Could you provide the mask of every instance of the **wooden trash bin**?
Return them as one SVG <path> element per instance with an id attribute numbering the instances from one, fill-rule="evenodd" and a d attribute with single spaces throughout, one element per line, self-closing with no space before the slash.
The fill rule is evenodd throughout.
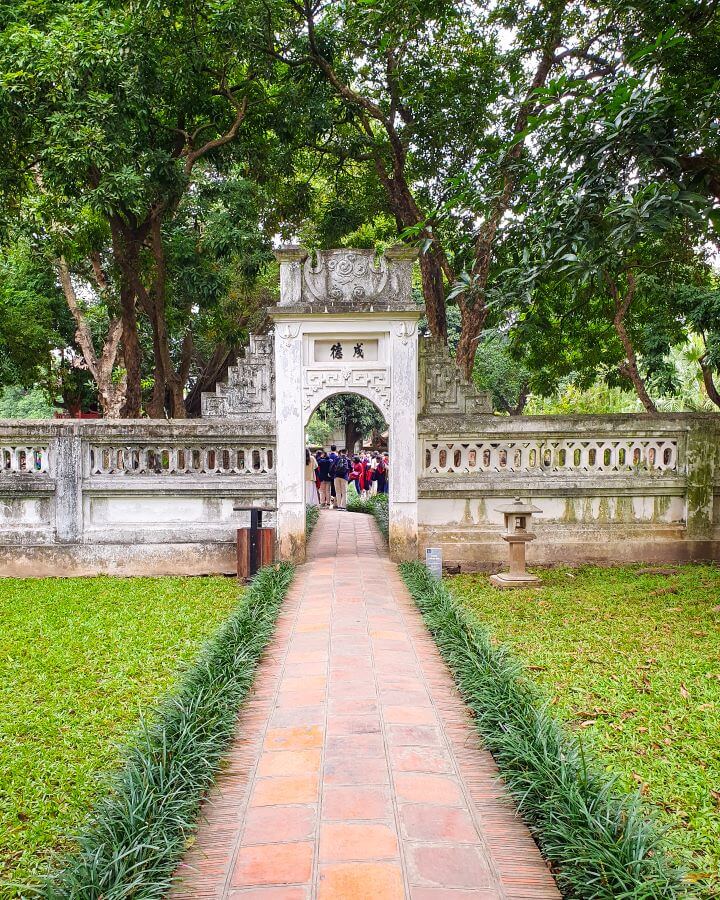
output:
<path id="1" fill-rule="evenodd" d="M 241 528 L 237 529 L 237 574 L 239 579 L 245 580 L 255 575 L 259 569 L 273 563 L 275 554 L 275 529 L 270 527 L 262 527 L 262 510 L 255 507 L 234 507 L 235 510 L 250 511 L 250 527 Z"/>

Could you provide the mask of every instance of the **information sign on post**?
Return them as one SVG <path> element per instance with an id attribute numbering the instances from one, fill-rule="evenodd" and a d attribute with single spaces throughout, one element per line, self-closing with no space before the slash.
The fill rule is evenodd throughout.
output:
<path id="1" fill-rule="evenodd" d="M 427 548 L 425 561 L 426 563 L 426 567 L 432 576 L 438 579 L 442 579 L 442 552 L 441 548 Z"/>

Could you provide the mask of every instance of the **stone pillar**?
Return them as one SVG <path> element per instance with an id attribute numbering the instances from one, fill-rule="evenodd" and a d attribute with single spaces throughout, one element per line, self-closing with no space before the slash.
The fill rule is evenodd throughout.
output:
<path id="1" fill-rule="evenodd" d="M 417 468 L 418 446 L 417 421 L 418 387 L 418 349 L 417 316 L 392 322 L 390 339 L 391 379 L 390 454 L 390 502 L 389 545 L 392 558 L 397 561 L 417 559 L 418 549 Z"/>
<path id="2" fill-rule="evenodd" d="M 698 540 L 710 539 L 713 528 L 714 489 L 715 474 L 719 461 L 719 440 L 720 434 L 715 423 L 704 419 L 691 424 L 688 434 L 686 453 L 687 479 L 686 484 L 686 525 L 688 538 Z"/>
<path id="3" fill-rule="evenodd" d="M 278 508 L 277 513 L 277 534 L 279 559 L 301 564 L 305 558 L 305 531 L 304 460 L 305 440 L 303 419 L 301 378 L 303 365 L 301 327 L 300 322 L 283 320 L 277 323 L 275 340 L 276 408 L 276 469 Z"/>
<path id="4" fill-rule="evenodd" d="M 55 521 L 56 539 L 58 543 L 79 543 L 82 537 L 83 527 L 82 482 L 83 473 L 82 458 L 82 439 L 72 426 L 69 428 L 63 427 L 52 442 L 52 473 L 55 479 Z"/>
<path id="5" fill-rule="evenodd" d="M 275 256 L 280 264 L 280 306 L 289 306 L 300 303 L 302 298 L 302 265 L 308 255 L 306 250 L 298 246 L 288 245 L 276 251 Z"/>

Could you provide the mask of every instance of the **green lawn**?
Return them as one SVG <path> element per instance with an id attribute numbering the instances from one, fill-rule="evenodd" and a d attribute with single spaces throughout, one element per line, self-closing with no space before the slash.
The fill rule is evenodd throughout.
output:
<path id="1" fill-rule="evenodd" d="M 640 568 L 553 570 L 540 572 L 544 587 L 525 591 L 498 591 L 481 575 L 458 576 L 450 580 L 451 589 L 504 642 L 512 646 L 530 667 L 531 673 L 558 713 L 595 750 L 609 771 L 618 774 L 623 784 L 639 788 L 669 826 L 667 838 L 671 848 L 708 896 L 720 896 L 720 581 L 720 567 L 689 564 L 668 575 L 641 574 Z"/>
<path id="2" fill-rule="evenodd" d="M 171 686 L 198 649 L 238 602 L 238 586 L 233 578 L 166 578 L 148 579 L 82 578 L 74 579 L 0 580 L 0 875 L 0 897 L 14 896 L 7 883 L 23 880 L 42 870 L 54 850 L 66 848 L 73 832 L 104 785 L 103 777 L 121 758 L 123 745 L 136 729 L 141 715 Z"/>

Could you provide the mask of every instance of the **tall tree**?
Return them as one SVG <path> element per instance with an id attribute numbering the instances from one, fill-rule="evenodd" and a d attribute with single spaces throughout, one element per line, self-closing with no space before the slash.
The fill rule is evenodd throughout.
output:
<path id="1" fill-rule="evenodd" d="M 299 14 L 300 35 L 291 46 L 272 51 L 289 65 L 299 70 L 309 62 L 327 83 L 335 99 L 333 121 L 317 143 L 321 153 L 354 163 L 370 162 L 371 171 L 384 192 L 387 209 L 394 218 L 398 232 L 426 244 L 420 260 L 423 294 L 431 331 L 446 338 L 445 293 L 455 276 L 448 249 L 433 228 L 432 213 L 437 200 L 431 185 L 434 180 L 443 182 L 458 175 L 464 160 L 473 155 L 475 139 L 487 122 L 489 101 L 497 89 L 487 90 L 489 82 L 498 82 L 494 42 L 483 37 L 473 16 L 466 16 L 454 2 L 332 3 L 305 1 L 291 4 Z M 455 128 L 447 127 L 449 116 Z"/>
<path id="2" fill-rule="evenodd" d="M 136 416 L 140 414 L 142 365 L 138 315 L 146 317 L 152 334 L 154 389 L 148 408 L 152 415 L 185 416 L 183 391 L 192 351 L 191 334 L 182 335 L 179 353 L 174 354 L 169 291 L 171 278 L 168 242 L 184 199 L 192 195 L 207 164 L 217 166 L 224 149 L 236 142 L 252 104 L 262 106 L 265 88 L 253 48 L 259 20 L 259 5 L 251 2 L 239 5 L 212 0 L 124 5 L 79 0 L 71 3 L 18 3 L 0 19 L 0 69 L 3 87 L 3 113 L 12 130 L 17 168 L 28 173 L 23 182 L 25 205 L 56 237 L 58 261 L 71 256 L 60 237 L 72 245 L 77 225 L 89 211 L 104 222 L 92 251 L 105 257 L 108 265 L 103 277 L 114 285 L 121 328 L 122 360 L 127 386 L 123 415 Z M 88 342 L 82 339 L 87 365 L 94 366 Z M 38 179 L 44 194 L 41 204 L 34 201 Z M 104 346 L 112 345 L 115 329 Z"/>

